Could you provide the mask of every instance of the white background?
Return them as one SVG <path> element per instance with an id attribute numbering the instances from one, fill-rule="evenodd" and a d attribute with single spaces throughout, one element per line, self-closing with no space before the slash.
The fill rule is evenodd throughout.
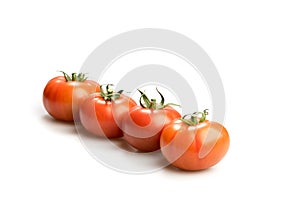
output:
<path id="1" fill-rule="evenodd" d="M 139 199 L 186 199 L 190 197 L 201 199 L 260 199 L 264 198 L 299 199 L 299 151 L 299 87 L 300 83 L 298 69 L 300 65 L 299 55 L 300 49 L 300 7 L 296 1 L 268 1 L 264 0 L 242 1 L 185 1 L 181 3 L 174 1 L 80 1 L 13 1 L 0 2 L 0 30 L 1 102 L 0 106 L 1 126 L 0 149 L 0 199 L 118 199 L 122 198 Z M 119 173 L 103 166 L 91 157 L 81 144 L 72 124 L 56 123 L 49 118 L 43 108 L 41 99 L 43 89 L 48 80 L 57 74 L 56 70 L 62 69 L 68 72 L 77 71 L 88 55 L 100 44 L 114 35 L 134 29 L 147 27 L 169 29 L 183 34 L 197 42 L 209 55 L 216 65 L 224 84 L 226 96 L 226 119 L 224 123 L 231 135 L 231 147 L 226 157 L 217 165 L 209 170 L 193 173 L 178 171 L 170 167 L 155 173 L 143 175 L 132 175 Z"/>

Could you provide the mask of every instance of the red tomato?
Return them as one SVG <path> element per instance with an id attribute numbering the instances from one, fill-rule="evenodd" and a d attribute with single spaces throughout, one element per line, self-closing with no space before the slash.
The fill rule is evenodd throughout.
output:
<path id="1" fill-rule="evenodd" d="M 74 121 L 74 115 L 77 119 L 78 115 L 79 105 L 89 94 L 99 91 L 99 84 L 94 81 L 90 80 L 86 80 L 85 74 L 79 73 L 77 76 L 74 72 L 71 79 L 65 72 L 63 76 L 59 76 L 52 79 L 48 82 L 44 89 L 43 94 L 43 103 L 45 108 L 50 115 L 54 118 L 58 120 L 69 121 Z"/>
<path id="2" fill-rule="evenodd" d="M 137 106 L 133 108 L 129 111 L 129 117 L 124 118 L 122 122 L 122 128 L 125 140 L 132 146 L 141 151 L 148 152 L 154 151 L 160 149 L 160 136 L 163 129 L 166 126 L 173 120 L 181 117 L 181 115 L 174 109 L 168 105 L 164 105 L 164 101 L 163 97 L 157 89 L 162 98 L 162 102 L 160 104 L 156 104 L 156 100 L 152 99 L 151 103 L 144 93 L 140 91 L 141 92 L 141 96 L 144 100 L 146 105 L 142 104 L 140 99 L 141 106 Z"/>
<path id="3" fill-rule="evenodd" d="M 123 135 L 122 131 L 119 127 L 121 126 L 121 121 L 123 117 L 127 115 L 130 108 L 136 106 L 135 101 L 127 96 L 119 93 L 114 93 L 110 90 L 111 97 L 109 97 L 108 93 L 96 94 L 86 99 L 81 105 L 79 113 L 80 113 L 80 119 L 83 126 L 86 130 L 95 135 L 100 136 L 104 136 L 108 138 L 113 138 L 122 137 Z"/>
<path id="4" fill-rule="evenodd" d="M 216 164 L 224 157 L 228 150 L 230 142 L 229 136 L 227 130 L 220 124 L 216 122 L 211 122 L 204 119 L 199 123 L 192 124 L 184 120 L 175 120 L 164 129 L 161 135 L 160 141 L 161 149 L 163 156 L 173 165 L 178 168 L 185 170 L 200 170 L 208 168 Z"/>

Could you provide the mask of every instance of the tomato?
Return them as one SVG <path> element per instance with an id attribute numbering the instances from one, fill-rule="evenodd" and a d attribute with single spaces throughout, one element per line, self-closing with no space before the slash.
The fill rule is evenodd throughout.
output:
<path id="1" fill-rule="evenodd" d="M 114 92 L 109 88 L 110 84 L 108 84 L 106 88 L 107 88 L 106 93 L 104 93 L 101 86 L 101 93 L 95 94 L 86 99 L 81 105 L 79 113 L 80 113 L 80 117 L 81 123 L 86 130 L 95 135 L 109 138 L 113 138 L 122 137 L 123 135 L 122 131 L 119 127 L 121 126 L 121 121 L 123 117 L 127 115 L 130 108 L 136 106 L 136 102 L 128 96 L 121 94 L 121 90 L 118 94 Z"/>
<path id="2" fill-rule="evenodd" d="M 154 99 L 149 100 L 145 94 L 139 90 L 141 94 L 140 102 L 140 106 L 136 106 L 129 111 L 129 116 L 124 118 L 122 122 L 122 127 L 124 138 L 130 145 L 134 147 L 138 150 L 145 152 L 151 152 L 160 149 L 160 136 L 163 129 L 166 126 L 173 120 L 181 117 L 181 115 L 174 109 L 168 104 L 164 105 L 164 99 L 161 93 L 157 89 L 157 92 L 161 95 L 162 101 L 158 105 Z M 146 105 L 141 102 L 142 97 Z"/>
<path id="3" fill-rule="evenodd" d="M 161 135 L 160 141 L 161 149 L 163 156 L 173 165 L 178 168 L 185 170 L 199 170 L 206 169 L 215 165 L 224 157 L 228 150 L 230 142 L 229 136 L 227 131 L 224 126 L 216 122 L 212 122 L 205 119 L 207 112 L 206 110 L 200 114 L 202 114 L 201 119 L 195 117 L 195 114 L 192 115 L 192 120 L 180 119 L 182 120 L 176 120 L 169 124 L 163 131 Z"/>
<path id="4" fill-rule="evenodd" d="M 74 115 L 76 119 L 78 116 L 79 104 L 90 94 L 99 91 L 99 86 L 96 82 L 91 80 L 87 80 L 84 74 L 80 73 L 78 75 L 75 73 L 72 74 L 72 78 L 68 75 L 63 72 L 64 76 L 59 76 L 52 79 L 48 82 L 44 89 L 43 94 L 43 104 L 48 113 L 54 118 L 58 120 L 67 121 L 74 121 Z"/>

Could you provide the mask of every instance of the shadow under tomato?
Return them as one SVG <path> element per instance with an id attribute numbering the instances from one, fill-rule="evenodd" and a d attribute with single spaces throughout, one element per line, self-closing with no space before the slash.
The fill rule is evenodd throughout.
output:
<path id="1" fill-rule="evenodd" d="M 51 129 L 55 132 L 65 134 L 70 134 L 75 135 L 77 134 L 76 129 L 73 122 L 66 122 L 57 120 L 46 114 L 42 116 L 41 119 L 46 125 L 48 129 L 49 128 Z"/>
<path id="2" fill-rule="evenodd" d="M 94 135 L 94 134 L 88 132 L 82 125 L 78 124 L 76 124 L 76 129 L 80 136 L 82 138 L 102 141 L 106 142 L 110 142 L 117 147 L 125 151 L 132 152 L 138 152 L 138 150 L 137 150 L 128 144 L 123 138 L 124 137 L 116 138 L 110 138 L 110 139 L 103 137 Z"/>
<path id="3" fill-rule="evenodd" d="M 176 174 L 191 175 L 191 176 L 197 174 L 208 174 L 213 172 L 217 169 L 214 169 L 214 167 L 208 168 L 208 169 L 193 171 L 186 170 L 180 169 L 170 164 L 171 165 L 166 166 L 164 170 L 168 173 L 171 174 Z"/>
<path id="4" fill-rule="evenodd" d="M 125 141 L 123 137 L 119 138 L 114 138 L 109 140 L 116 146 L 121 149 L 125 151 L 137 153 L 138 151 L 138 150 L 131 146 Z"/>
<path id="5" fill-rule="evenodd" d="M 76 130 L 79 134 L 80 138 L 85 139 L 92 140 L 96 140 L 106 142 L 110 142 L 115 146 L 125 151 L 137 153 L 139 152 L 138 150 L 131 146 L 125 141 L 123 137 L 115 138 L 107 138 L 102 136 L 98 136 L 87 131 L 80 123 L 76 123 L 75 128 L 76 126 Z"/>
<path id="6" fill-rule="evenodd" d="M 75 125 L 75 128 L 81 139 L 82 138 L 87 139 L 102 140 L 102 141 L 109 140 L 107 138 L 93 134 L 94 133 L 91 133 L 84 128 L 81 123 L 77 122 Z"/>
<path id="7" fill-rule="evenodd" d="M 70 125 L 74 125 L 74 122 L 68 122 L 57 120 L 46 114 L 43 116 L 42 117 L 44 120 L 50 122 L 48 123 L 59 124 Z"/>

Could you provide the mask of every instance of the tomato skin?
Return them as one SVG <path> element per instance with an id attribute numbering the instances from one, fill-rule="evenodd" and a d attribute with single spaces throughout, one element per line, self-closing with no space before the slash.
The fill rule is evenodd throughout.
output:
<path id="1" fill-rule="evenodd" d="M 58 120 L 67 121 L 74 121 L 74 115 L 76 119 L 77 117 L 80 103 L 90 94 L 99 91 L 99 85 L 97 82 L 90 80 L 85 80 L 84 82 L 70 81 L 67 82 L 64 76 L 59 76 L 50 80 L 45 87 L 43 93 L 43 104 L 48 113 L 54 118 Z"/>
<path id="2" fill-rule="evenodd" d="M 164 129 L 161 135 L 160 141 L 161 149 L 163 156 L 173 165 L 178 168 L 185 170 L 201 170 L 206 169 L 215 165 L 224 157 L 227 152 L 229 148 L 230 143 L 230 139 L 227 130 L 220 124 L 216 122 L 211 122 L 207 120 L 197 125 L 193 126 L 189 126 L 180 120 L 176 120 Z"/>
<path id="3" fill-rule="evenodd" d="M 122 131 L 119 127 L 121 126 L 121 122 L 122 118 L 128 114 L 129 109 L 136 106 L 136 102 L 132 99 L 125 95 L 121 94 L 119 98 L 113 101 L 105 101 L 103 97 L 100 96 L 100 94 L 94 94 L 85 100 L 81 105 L 79 113 L 81 122 L 84 128 L 91 133 L 97 136 L 105 137 L 110 138 L 115 138 L 122 137 L 123 135 Z"/>
<path id="4" fill-rule="evenodd" d="M 151 152 L 160 149 L 160 136 L 164 127 L 168 125 L 172 121 L 181 117 L 181 116 L 176 110 L 169 106 L 162 109 L 154 110 L 156 109 L 142 108 L 141 106 L 137 106 L 130 110 L 129 117 L 123 119 L 122 124 L 122 128 L 125 140 L 132 146 L 141 151 L 146 152 Z"/>

